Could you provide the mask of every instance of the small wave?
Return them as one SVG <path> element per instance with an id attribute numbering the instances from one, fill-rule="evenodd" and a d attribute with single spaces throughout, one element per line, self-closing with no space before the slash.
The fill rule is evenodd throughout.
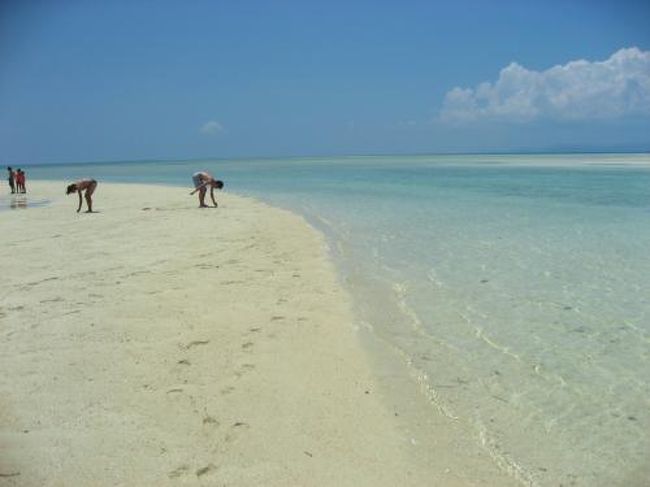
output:
<path id="1" fill-rule="evenodd" d="M 475 326 L 475 336 L 487 344 L 491 347 L 501 352 L 502 353 L 511 357 L 518 361 L 522 361 L 521 360 L 520 356 L 510 351 L 509 347 L 502 346 L 484 334 L 483 329 Z"/>
<path id="2" fill-rule="evenodd" d="M 496 441 L 490 438 L 488 430 L 478 417 L 475 422 L 478 430 L 479 440 L 482 447 L 486 450 L 488 454 L 500 468 L 523 485 L 530 487 L 535 487 L 538 485 L 531 474 L 522 465 L 517 462 L 509 455 L 505 452 L 501 452 L 497 447 Z"/>
<path id="3" fill-rule="evenodd" d="M 415 310 L 406 304 L 406 299 L 408 292 L 408 282 L 403 282 L 401 283 L 394 283 L 393 288 L 396 298 L 396 302 L 399 309 L 404 316 L 408 318 L 410 324 L 413 329 L 420 332 L 423 331 L 423 324 Z"/>
<path id="4" fill-rule="evenodd" d="M 434 269 L 430 269 L 427 274 L 427 279 L 438 288 L 443 289 L 445 286 L 442 280 L 438 278 L 436 271 Z"/>
<path id="5" fill-rule="evenodd" d="M 647 343 L 650 343 L 650 339 L 644 330 L 638 327 L 634 324 L 628 320 L 625 320 L 624 323 L 625 326 L 633 330 L 641 340 Z"/>

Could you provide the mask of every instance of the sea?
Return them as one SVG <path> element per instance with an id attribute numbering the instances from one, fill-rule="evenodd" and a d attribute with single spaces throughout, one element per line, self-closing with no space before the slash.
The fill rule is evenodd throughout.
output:
<path id="1" fill-rule="evenodd" d="M 191 173 L 204 169 L 225 182 L 225 190 L 250 197 L 299 213 L 325 234 L 342 282 L 352 295 L 361 324 L 398 353 L 434 413 L 465 424 L 475 440 L 498 465 L 525 485 L 583 486 L 650 485 L 650 154 L 474 154 L 466 155 L 410 155 L 127 162 L 33 166 L 25 167 L 29 179 L 73 179 L 92 176 L 100 182 L 95 203 L 100 207 L 102 181 L 170 184 L 191 188 Z"/>

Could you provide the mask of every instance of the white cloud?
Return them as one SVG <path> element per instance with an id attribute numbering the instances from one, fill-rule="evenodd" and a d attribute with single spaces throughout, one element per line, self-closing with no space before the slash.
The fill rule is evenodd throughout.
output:
<path id="1" fill-rule="evenodd" d="M 514 62 L 502 69 L 496 82 L 484 82 L 472 89 L 455 87 L 446 94 L 440 116 L 443 121 L 455 123 L 470 122 L 484 119 L 514 121 L 530 121 L 540 118 L 574 120 L 616 118 L 628 115 L 650 115 L 650 52 L 633 47 L 619 50 L 604 61 L 594 62 L 577 60 L 542 71 L 529 70 Z"/>
<path id="2" fill-rule="evenodd" d="M 221 123 L 217 121 L 212 120 L 203 124 L 200 129 L 200 133 L 206 135 L 216 135 L 225 131 L 224 127 Z"/>

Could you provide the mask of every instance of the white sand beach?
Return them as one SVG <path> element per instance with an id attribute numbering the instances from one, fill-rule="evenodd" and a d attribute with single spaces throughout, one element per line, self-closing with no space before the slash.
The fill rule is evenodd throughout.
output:
<path id="1" fill-rule="evenodd" d="M 513 485 L 511 480 L 441 418 L 421 425 L 432 443 L 416 443 L 405 424 L 409 413 L 396 414 L 378 383 L 376 368 L 360 342 L 349 298 L 339 284 L 322 236 L 295 214 L 227 193 L 217 194 L 220 208 L 199 210 L 185 188 L 100 183 L 95 196 L 95 214 L 76 213 L 77 195 L 65 197 L 63 182 L 29 182 L 30 194 L 51 199 L 50 206 L 0 212 L 2 288 L 0 295 L 0 484 L 70 486 L 138 485 L 335 486 Z"/>

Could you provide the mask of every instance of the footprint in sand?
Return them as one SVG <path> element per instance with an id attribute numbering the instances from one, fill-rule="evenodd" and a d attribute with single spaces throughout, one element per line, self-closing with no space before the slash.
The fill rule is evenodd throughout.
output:
<path id="1" fill-rule="evenodd" d="M 203 417 L 202 423 L 205 425 L 208 425 L 219 426 L 219 422 L 213 417 L 207 414 Z"/>
<path id="2" fill-rule="evenodd" d="M 246 374 L 254 370 L 256 365 L 252 364 L 246 363 L 241 366 L 239 370 L 235 371 L 234 375 L 238 378 L 242 377 Z"/>
<path id="3" fill-rule="evenodd" d="M 172 471 L 168 473 L 168 477 L 171 478 L 177 478 L 185 474 L 189 471 L 189 466 L 187 465 L 181 465 Z"/>
<path id="4" fill-rule="evenodd" d="M 149 274 L 152 272 L 149 270 L 138 270 L 140 271 L 136 271 L 126 274 L 127 275 L 118 276 L 121 278 L 127 278 L 139 275 L 145 274 Z"/>
<path id="5" fill-rule="evenodd" d="M 180 344 L 180 348 L 187 350 L 197 346 L 209 344 L 209 340 L 195 340 L 185 345 Z"/>
<path id="6" fill-rule="evenodd" d="M 241 435 L 243 431 L 248 429 L 251 427 L 248 423 L 241 421 L 232 424 L 230 431 L 225 436 L 224 440 L 227 442 L 231 442 L 237 439 L 237 437 Z"/>
<path id="7" fill-rule="evenodd" d="M 196 471 L 196 477 L 200 477 L 213 471 L 216 470 L 216 466 L 213 464 L 209 464 L 206 466 L 201 468 Z"/>
<path id="8" fill-rule="evenodd" d="M 201 269 L 217 269 L 221 266 L 217 265 L 205 264 L 197 264 L 193 266 L 193 267 Z"/>
<path id="9" fill-rule="evenodd" d="M 7 478 L 20 476 L 22 474 L 19 472 L 11 472 L 9 473 L 0 473 L 0 478 Z"/>
<path id="10" fill-rule="evenodd" d="M 212 256 L 216 254 L 215 253 L 209 252 L 208 253 L 204 253 L 199 255 L 198 257 L 201 258 L 207 258 Z"/>
<path id="11" fill-rule="evenodd" d="M 56 297 L 49 299 L 41 300 L 40 303 L 47 303 L 64 301 L 65 300 L 61 297 Z"/>

